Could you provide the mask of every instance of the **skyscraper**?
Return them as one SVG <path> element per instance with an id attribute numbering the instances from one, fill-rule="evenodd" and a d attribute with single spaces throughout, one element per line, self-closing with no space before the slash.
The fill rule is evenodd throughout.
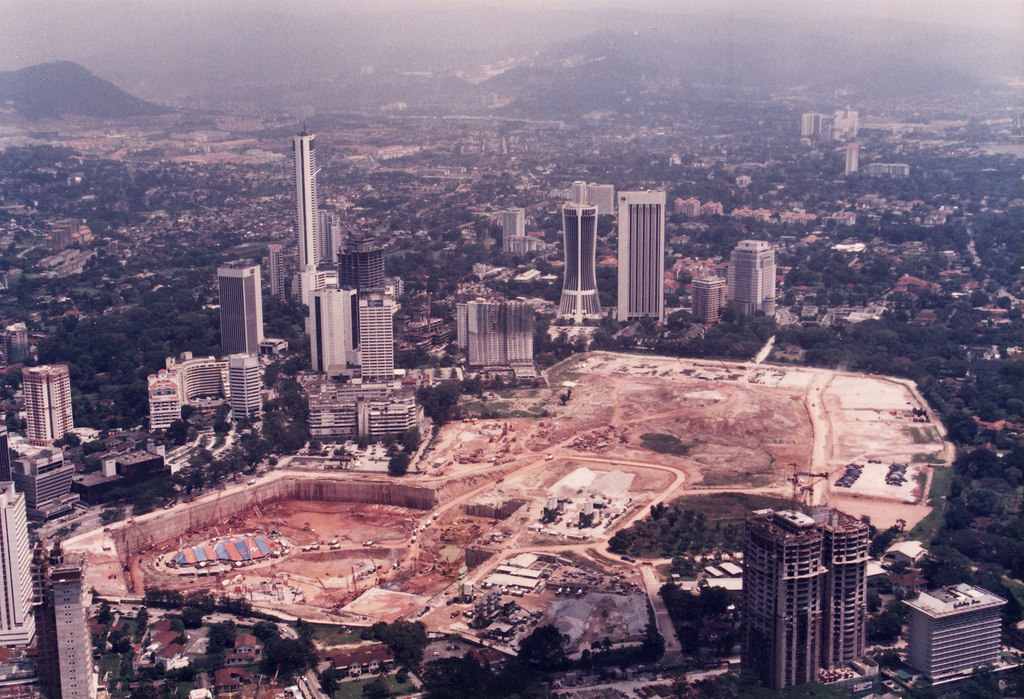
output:
<path id="1" fill-rule="evenodd" d="M 167 429 L 173 422 L 181 418 L 181 389 L 176 372 L 170 372 L 165 369 L 161 369 L 155 374 L 151 374 L 147 377 L 150 420 L 150 430 Z"/>
<path id="2" fill-rule="evenodd" d="M 717 276 L 703 276 L 693 281 L 691 293 L 692 297 L 692 311 L 695 318 L 702 323 L 712 323 L 718 320 L 720 311 L 726 304 L 726 280 Z"/>
<path id="3" fill-rule="evenodd" d="M 666 194 L 662 192 L 646 191 L 642 192 L 623 192 L 619 194 L 618 213 L 618 321 L 625 321 L 646 316 L 654 317 L 658 322 L 664 322 L 664 267 Z"/>
<path id="4" fill-rule="evenodd" d="M 739 314 L 750 316 L 760 310 L 770 317 L 775 314 L 775 286 L 776 280 L 774 251 L 769 243 L 764 241 L 746 240 L 740 242 L 731 253 L 728 271 L 728 296 L 730 304 Z"/>
<path id="5" fill-rule="evenodd" d="M 9 438 L 6 424 L 0 424 L 0 482 L 7 482 L 12 480 L 11 472 L 11 454 L 9 444 Z"/>
<path id="6" fill-rule="evenodd" d="M 559 316 L 573 319 L 577 325 L 585 318 L 595 318 L 600 316 L 601 311 L 596 282 L 596 265 L 597 213 L 596 207 L 586 203 L 586 183 L 576 181 L 572 188 L 574 200 L 563 205 L 563 237 L 566 256 L 563 287 L 559 307 Z"/>
<path id="7" fill-rule="evenodd" d="M 870 541 L 868 525 L 837 511 L 819 507 L 811 516 L 800 512 L 760 510 L 747 517 L 745 528 L 741 651 L 744 666 L 753 670 L 763 681 L 776 690 L 818 680 L 821 669 L 834 670 L 861 658 L 864 654 L 866 622 L 866 566 Z"/>
<path id="8" fill-rule="evenodd" d="M 489 301 L 479 299 L 457 305 L 457 344 L 467 350 L 469 364 L 475 366 L 505 366 L 513 364 L 533 362 L 533 338 L 535 323 L 533 309 L 526 303 L 514 301 Z"/>
<path id="9" fill-rule="evenodd" d="M 49 446 L 74 428 L 69 374 L 67 365 L 45 365 L 34 367 L 27 367 L 22 371 L 23 387 L 27 421 L 27 435 L 29 443 L 36 446 Z"/>
<path id="10" fill-rule="evenodd" d="M 229 390 L 232 419 L 237 420 L 242 418 L 257 419 L 262 409 L 261 380 L 259 361 L 256 356 L 244 353 L 231 354 L 228 359 Z"/>
<path id="11" fill-rule="evenodd" d="M 615 213 L 615 190 L 613 185 L 609 184 L 601 184 L 589 183 L 587 186 L 587 202 L 595 206 L 599 216 L 604 215 L 610 215 Z"/>
<path id="12" fill-rule="evenodd" d="M 64 556 L 58 549 L 50 556 L 41 545 L 37 550 L 36 575 L 38 579 L 36 624 L 39 641 L 41 679 L 50 696 L 66 699 L 90 699 L 95 696 L 95 688 L 91 644 L 87 622 L 88 608 L 84 576 L 84 557 L 80 554 Z"/>
<path id="13" fill-rule="evenodd" d="M 35 633 L 35 619 L 31 609 L 32 598 L 31 555 L 26 515 L 25 495 L 17 491 L 12 482 L 0 482 L 0 558 L 2 562 L 2 578 L 0 584 L 0 647 L 15 647 L 29 645 Z"/>
<path id="14" fill-rule="evenodd" d="M 849 175 L 857 172 L 859 164 L 859 147 L 857 143 L 849 143 L 846 148 L 845 175 Z"/>
<path id="15" fill-rule="evenodd" d="M 521 239 L 525 237 L 525 210 L 522 208 L 513 208 L 500 212 L 500 219 L 502 230 L 502 246 L 504 252 L 514 252 L 514 241 Z"/>
<path id="16" fill-rule="evenodd" d="M 354 289 L 340 289 L 333 286 L 313 292 L 312 302 L 310 306 L 309 327 L 312 365 L 313 371 L 337 375 L 344 372 L 349 364 L 358 364 L 358 359 L 355 350 L 357 346 L 357 336 L 358 292 Z"/>
<path id="17" fill-rule="evenodd" d="M 817 113 L 803 113 L 801 120 L 801 137 L 811 137 L 821 135 L 824 115 Z"/>
<path id="18" fill-rule="evenodd" d="M 360 294 L 358 316 L 361 376 L 365 380 L 391 382 L 394 378 L 393 314 L 395 303 L 393 299 L 379 292 L 370 292 L 366 294 Z"/>
<path id="19" fill-rule="evenodd" d="M 28 353 L 28 335 L 25 323 L 19 322 L 10 325 L 6 327 L 3 333 L 3 350 L 7 365 L 12 365 L 20 363 L 24 360 Z"/>
<path id="20" fill-rule="evenodd" d="M 320 219 L 319 232 L 321 240 L 321 249 L 320 260 L 325 264 L 332 264 L 337 262 L 338 251 L 342 243 L 342 231 L 340 218 L 336 213 L 320 210 L 319 215 Z"/>
<path id="21" fill-rule="evenodd" d="M 351 238 L 343 247 L 338 257 L 338 285 L 342 288 L 356 289 L 361 292 L 366 292 L 383 288 L 385 281 L 383 248 L 371 237 Z"/>
<path id="22" fill-rule="evenodd" d="M 283 249 L 280 244 L 272 244 L 268 246 L 269 270 L 270 277 L 269 282 L 271 295 L 280 299 L 285 299 L 285 269 L 284 264 Z"/>
<path id="23" fill-rule="evenodd" d="M 309 305 L 311 292 L 317 288 L 316 271 L 321 259 L 322 245 L 319 228 L 320 222 L 317 186 L 317 172 L 315 150 L 315 136 L 304 131 L 294 135 L 293 142 L 296 218 L 296 230 L 298 249 L 298 267 L 293 292 L 303 304 Z"/>
<path id="24" fill-rule="evenodd" d="M 260 267 L 248 260 L 234 262 L 218 268 L 218 277 L 220 300 L 221 347 L 224 354 L 244 353 L 259 354 L 259 344 L 263 339 L 262 293 Z"/>

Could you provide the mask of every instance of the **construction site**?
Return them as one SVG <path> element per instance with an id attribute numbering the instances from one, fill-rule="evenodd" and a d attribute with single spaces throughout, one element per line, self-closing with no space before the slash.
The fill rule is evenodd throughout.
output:
<path id="1" fill-rule="evenodd" d="M 607 540 L 619 529 L 646 515 L 651 505 L 710 492 L 773 493 L 809 506 L 826 504 L 885 528 L 900 519 L 910 527 L 927 514 L 926 495 L 932 470 L 952 462 L 942 426 L 909 382 L 816 369 L 602 353 L 575 356 L 549 371 L 548 417 L 459 421 L 443 427 L 405 478 L 285 463 L 259 478 L 67 540 L 65 550 L 85 553 L 90 586 L 106 597 L 139 598 L 148 586 L 241 596 L 268 612 L 355 625 L 405 618 L 422 619 L 431 631 L 451 632 L 513 648 L 517 636 L 538 623 L 554 619 L 578 646 L 609 638 L 612 644 L 634 640 L 647 622 L 646 602 L 660 585 L 642 567 L 607 553 Z M 490 612 L 477 606 L 489 595 Z"/>

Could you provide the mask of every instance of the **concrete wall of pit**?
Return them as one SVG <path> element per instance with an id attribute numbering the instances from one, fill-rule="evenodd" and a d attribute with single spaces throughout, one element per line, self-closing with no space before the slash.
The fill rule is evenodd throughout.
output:
<path id="1" fill-rule="evenodd" d="M 209 529 L 235 515 L 251 511 L 254 506 L 262 507 L 283 500 L 300 500 L 330 502 L 346 502 L 388 505 L 421 510 L 430 510 L 439 503 L 435 489 L 387 482 L 361 482 L 292 478 L 285 478 L 264 484 L 251 486 L 214 499 L 177 508 L 121 526 L 111 531 L 121 562 L 126 563 L 131 555 L 162 542 L 172 540 L 190 531 Z"/>

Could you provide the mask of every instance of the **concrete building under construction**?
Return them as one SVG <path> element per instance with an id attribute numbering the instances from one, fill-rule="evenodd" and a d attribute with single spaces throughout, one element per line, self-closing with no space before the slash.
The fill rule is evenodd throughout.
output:
<path id="1" fill-rule="evenodd" d="M 742 655 L 744 665 L 755 670 L 762 680 L 775 689 L 816 681 L 826 681 L 838 671 L 862 659 L 866 642 L 866 570 L 869 542 L 869 526 L 834 509 L 817 508 L 811 514 L 789 511 L 760 510 L 747 517 L 745 528 Z"/>

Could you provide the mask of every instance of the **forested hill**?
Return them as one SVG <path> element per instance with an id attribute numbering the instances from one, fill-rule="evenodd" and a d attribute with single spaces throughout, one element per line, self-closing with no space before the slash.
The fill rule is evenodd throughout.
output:
<path id="1" fill-rule="evenodd" d="M 0 73 L 0 104 L 14 109 L 17 114 L 28 119 L 58 118 L 64 115 L 76 115 L 106 118 L 121 118 L 156 115 L 168 112 L 166 108 L 140 99 L 122 90 L 110 82 L 96 76 L 80 65 L 65 60 L 52 63 L 40 64 L 19 70 Z"/>

